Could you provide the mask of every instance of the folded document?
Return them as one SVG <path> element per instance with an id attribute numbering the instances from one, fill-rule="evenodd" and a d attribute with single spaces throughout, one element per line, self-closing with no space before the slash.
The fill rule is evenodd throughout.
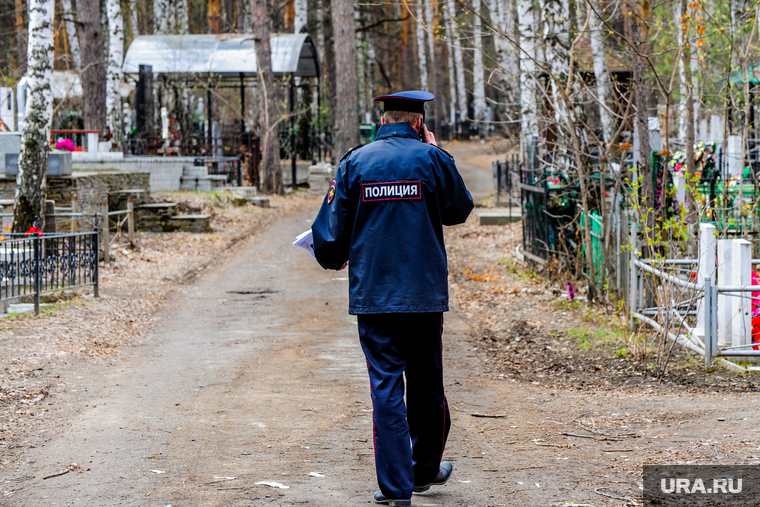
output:
<path id="1" fill-rule="evenodd" d="M 302 248 L 308 251 L 311 256 L 316 260 L 313 245 L 313 239 L 312 230 L 310 229 L 297 236 L 295 240 L 291 245 Z"/>

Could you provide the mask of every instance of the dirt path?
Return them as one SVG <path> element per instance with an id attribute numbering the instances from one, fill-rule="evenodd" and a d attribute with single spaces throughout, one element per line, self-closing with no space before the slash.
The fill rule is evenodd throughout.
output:
<path id="1" fill-rule="evenodd" d="M 371 432 L 371 408 L 365 363 L 356 337 L 356 320 L 347 315 L 347 274 L 323 271 L 307 255 L 289 246 L 294 236 L 309 226 L 319 204 L 316 199 L 312 210 L 291 215 L 245 243 L 225 264 L 205 274 L 173 296 L 144 338 L 116 360 L 85 367 L 61 398 L 76 414 L 45 444 L 27 449 L 23 462 L 0 469 L 3 506 L 213 506 L 272 505 L 367 506 L 375 486 Z M 445 318 L 446 391 L 452 408 L 453 426 L 445 457 L 455 462 L 455 474 L 450 484 L 414 498 L 415 506 L 546 506 L 577 502 L 596 506 L 631 505 L 624 498 L 638 497 L 642 463 L 760 463 L 760 440 L 755 437 L 758 408 L 756 396 L 733 393 L 700 394 L 648 385 L 610 389 L 555 384 L 519 375 L 495 362 L 496 350 L 505 344 L 483 341 L 483 323 L 464 320 L 464 297 Z M 463 273 L 469 256 L 480 270 L 500 246 L 481 231 L 482 242 L 463 243 L 461 238 L 473 225 L 447 230 L 453 278 L 461 289 L 469 283 Z M 559 313 L 537 299 L 529 307 L 512 298 L 494 309 L 504 315 L 504 303 L 515 308 L 499 319 L 529 318 L 549 328 Z M 51 477 L 72 463 L 89 470 Z M 254 483 L 273 480 L 290 488 L 281 490 Z M 513 279 L 498 282 L 517 286 Z"/>
<path id="2" fill-rule="evenodd" d="M 289 217 L 241 251 L 227 266 L 200 279 L 195 287 L 175 297 L 170 310 L 158 315 L 160 323 L 134 353 L 111 367 L 95 368 L 77 383 L 87 387 L 77 394 L 82 410 L 65 431 L 45 445 L 26 454 L 34 478 L 25 481 L 6 500 L 6 505 L 249 505 L 251 500 L 277 500 L 277 505 L 363 505 L 375 489 L 371 437 L 371 411 L 364 361 L 356 338 L 355 319 L 347 315 L 347 283 L 344 273 L 323 272 L 310 258 L 288 246 L 292 236 L 307 226 L 313 214 Z M 468 416 L 455 412 L 451 457 L 457 461 L 457 481 L 426 496 L 423 505 L 487 505 L 493 488 L 487 481 L 492 454 L 500 454 L 499 443 L 487 443 Z M 454 315 L 448 317 L 447 336 L 451 356 L 463 358 L 450 366 L 449 395 L 454 407 L 475 406 L 465 398 L 482 388 L 466 368 L 466 341 L 459 338 L 467 326 Z M 60 471 L 71 463 L 90 470 L 42 479 Z M 253 485 L 266 479 L 290 486 L 287 490 Z M 313 471 L 325 477 L 308 476 Z"/>

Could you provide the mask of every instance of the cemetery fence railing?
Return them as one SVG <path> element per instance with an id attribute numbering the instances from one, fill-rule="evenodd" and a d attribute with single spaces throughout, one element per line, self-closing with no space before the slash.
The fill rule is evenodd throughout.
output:
<path id="1" fill-rule="evenodd" d="M 37 232 L 29 234 L 6 234 L 0 242 L 0 301 L 16 300 L 26 296 L 33 296 L 35 314 L 40 314 L 40 294 L 81 287 L 92 286 L 95 298 L 99 296 L 99 233 L 96 221 L 96 227 L 90 232 L 51 234 Z"/>

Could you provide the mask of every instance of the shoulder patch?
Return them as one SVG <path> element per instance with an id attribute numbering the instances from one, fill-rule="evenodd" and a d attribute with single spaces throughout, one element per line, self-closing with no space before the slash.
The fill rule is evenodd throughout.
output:
<path id="1" fill-rule="evenodd" d="M 342 157 L 339 162 L 340 163 L 341 162 L 352 153 L 357 150 L 363 147 L 365 145 L 363 144 L 359 144 L 361 145 L 357 145 L 348 150 Z"/>
<path id="2" fill-rule="evenodd" d="M 449 152 L 442 148 L 436 145 L 430 145 L 433 146 L 445 154 L 450 158 L 454 161 L 454 157 Z"/>
<path id="3" fill-rule="evenodd" d="M 336 180 L 337 179 L 333 178 L 327 195 L 327 200 L 328 206 L 333 201 L 335 196 L 336 190 Z"/>

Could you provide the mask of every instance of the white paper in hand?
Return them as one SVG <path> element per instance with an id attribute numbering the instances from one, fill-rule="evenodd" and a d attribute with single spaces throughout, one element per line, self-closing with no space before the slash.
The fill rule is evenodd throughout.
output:
<path id="1" fill-rule="evenodd" d="M 311 256 L 316 260 L 313 245 L 313 239 L 312 230 L 310 229 L 297 236 L 295 240 L 291 245 L 302 248 L 308 251 Z"/>

